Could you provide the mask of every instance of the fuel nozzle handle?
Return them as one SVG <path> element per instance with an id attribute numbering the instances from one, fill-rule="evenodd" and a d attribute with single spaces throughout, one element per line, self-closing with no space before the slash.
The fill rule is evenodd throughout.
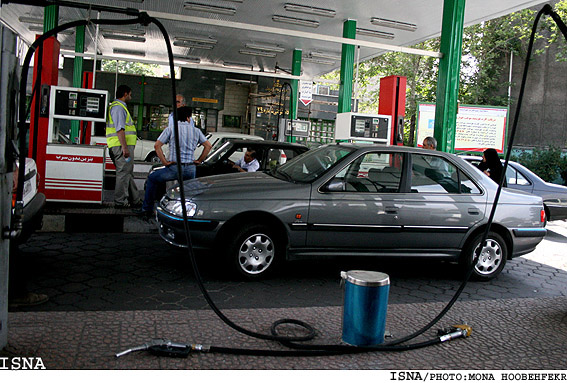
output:
<path id="1" fill-rule="evenodd" d="M 467 325 L 453 325 L 450 329 L 446 329 L 439 332 L 439 340 L 442 342 L 448 341 L 462 337 L 466 337 L 470 336 L 472 332 L 472 328 Z"/>

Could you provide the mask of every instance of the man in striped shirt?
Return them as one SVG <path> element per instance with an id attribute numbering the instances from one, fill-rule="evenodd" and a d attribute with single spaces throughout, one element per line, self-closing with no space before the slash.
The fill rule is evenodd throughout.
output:
<path id="1" fill-rule="evenodd" d="M 201 131 L 196 127 L 191 117 L 192 113 L 192 108 L 183 106 L 177 109 L 180 152 L 180 157 L 178 160 L 175 145 L 175 132 L 172 118 L 167 127 L 158 138 L 154 146 L 157 154 L 164 167 L 154 171 L 149 174 L 147 179 L 144 202 L 139 214 L 147 216 L 151 216 L 153 212 L 157 189 L 160 184 L 164 184 L 168 181 L 177 179 L 177 168 L 176 163 L 181 161 L 184 180 L 195 178 L 196 173 L 196 169 L 195 165 L 201 163 L 206 157 L 210 151 L 212 146 Z M 198 144 L 203 144 L 204 149 L 200 156 L 197 160 L 193 160 L 194 151 Z M 163 152 L 162 146 L 169 143 L 169 158 L 166 158 Z"/>

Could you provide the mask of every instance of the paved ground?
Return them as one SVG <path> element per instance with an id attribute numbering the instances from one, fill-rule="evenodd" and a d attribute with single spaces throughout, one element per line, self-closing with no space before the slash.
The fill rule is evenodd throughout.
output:
<path id="1" fill-rule="evenodd" d="M 16 355 L 41 357 L 48 369 L 426 369 L 554 369 L 566 370 L 565 350 L 567 346 L 567 256 L 563 253 L 567 239 L 567 223 L 552 223 L 548 224 L 549 235 L 534 253 L 511 261 L 502 275 L 490 283 L 470 283 L 461 299 L 438 324 L 415 341 L 433 338 L 438 328 L 466 322 L 473 328 L 473 335 L 467 339 L 402 353 L 371 353 L 325 357 L 269 357 L 214 354 L 195 354 L 186 359 L 174 359 L 139 353 L 116 359 L 114 353 L 157 337 L 164 337 L 179 342 L 198 342 L 220 346 L 275 350 L 287 349 L 279 344 L 247 337 L 226 326 L 205 305 L 198 291 L 182 252 L 174 251 L 152 234 L 89 234 L 41 233 L 22 249 L 32 268 L 30 284 L 34 291 L 49 293 L 51 301 L 32 309 L 9 312 L 9 352 Z M 392 281 L 386 326 L 394 340 L 419 328 L 440 312 L 459 283 L 452 265 L 413 265 L 354 260 L 322 267 L 322 263 L 294 263 L 270 280 L 251 284 L 216 278 L 215 262 L 203 262 L 206 284 L 226 315 L 240 325 L 265 334 L 275 320 L 285 317 L 305 320 L 317 329 L 317 344 L 341 344 L 342 293 L 338 285 L 338 271 L 360 266 L 389 273 Z"/>
<path id="2" fill-rule="evenodd" d="M 196 284 L 186 251 L 169 246 L 156 234 L 118 233 L 95 234 L 91 233 L 37 233 L 22 249 L 23 256 L 28 259 L 31 290 L 48 294 L 51 300 L 43 305 L 26 309 L 26 311 L 84 311 L 204 309 L 208 307 Z M 290 262 L 275 276 L 264 281 L 247 283 L 218 276 L 222 270 L 213 254 L 201 254 L 201 271 L 214 300 L 223 308 L 264 308 L 334 306 L 342 305 L 342 291 L 339 287 L 341 270 L 363 269 L 387 272 L 391 279 L 390 303 L 415 303 L 448 301 L 460 283 L 460 273 L 455 265 L 435 262 L 379 261 L 369 259 L 341 260 L 326 260 L 315 262 Z M 502 275 L 488 283 L 470 282 L 461 296 L 462 300 L 481 300 L 567 296 L 567 257 L 562 252 L 567 243 L 567 223 L 561 222 L 549 224 L 549 234 L 534 253 L 509 261 Z"/>

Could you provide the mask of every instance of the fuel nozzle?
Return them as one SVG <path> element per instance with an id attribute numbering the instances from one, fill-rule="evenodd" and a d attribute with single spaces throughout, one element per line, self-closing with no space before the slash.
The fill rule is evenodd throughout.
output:
<path id="1" fill-rule="evenodd" d="M 443 342 L 451 340 L 462 337 L 466 337 L 470 336 L 472 332 L 472 328 L 465 324 L 461 324 L 457 325 L 454 325 L 449 328 L 439 329 L 437 334 L 441 342 Z"/>

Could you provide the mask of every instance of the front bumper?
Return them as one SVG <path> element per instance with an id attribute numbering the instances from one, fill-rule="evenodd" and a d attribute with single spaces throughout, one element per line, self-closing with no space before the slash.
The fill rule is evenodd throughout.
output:
<path id="1" fill-rule="evenodd" d="M 157 214 L 158 227 L 160 236 L 167 242 L 173 245 L 181 247 L 188 247 L 185 232 L 183 219 L 177 216 L 171 215 L 160 207 L 157 207 Z M 217 221 L 187 218 L 192 246 L 197 249 L 212 248 L 216 235 L 221 224 Z"/>

